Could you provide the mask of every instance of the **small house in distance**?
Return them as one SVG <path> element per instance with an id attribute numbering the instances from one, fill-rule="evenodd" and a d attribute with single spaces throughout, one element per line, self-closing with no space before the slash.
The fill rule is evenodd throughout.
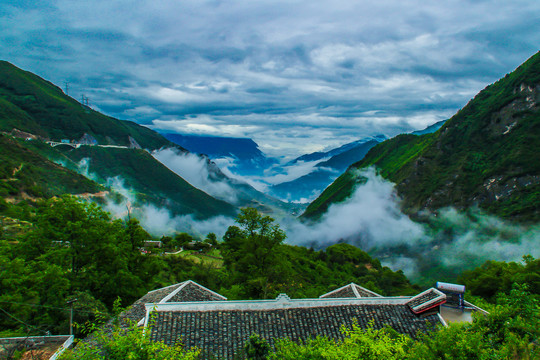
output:
<path id="1" fill-rule="evenodd" d="M 163 244 L 162 245 L 162 241 L 156 240 L 145 240 L 144 243 L 144 248 L 161 248 Z"/>

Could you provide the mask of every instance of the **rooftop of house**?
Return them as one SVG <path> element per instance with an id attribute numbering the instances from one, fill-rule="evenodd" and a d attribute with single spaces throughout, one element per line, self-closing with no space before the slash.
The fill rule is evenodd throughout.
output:
<path id="1" fill-rule="evenodd" d="M 356 284 L 352 283 L 347 285 L 320 296 L 320 298 L 351 298 L 372 297 L 382 297 L 382 296 L 370 290 Z"/>
<path id="2" fill-rule="evenodd" d="M 276 338 L 287 337 L 294 341 L 305 340 L 320 335 L 339 340 L 344 336 L 341 331 L 342 325 L 350 326 L 355 322 L 364 329 L 372 322 L 375 329 L 389 326 L 401 333 L 414 337 L 420 332 L 427 332 L 433 329 L 435 325 L 447 325 L 439 313 L 439 305 L 445 302 L 446 295 L 433 288 L 414 296 L 384 297 L 355 284 L 350 284 L 323 295 L 317 299 L 290 299 L 285 293 L 272 300 L 206 301 L 163 302 L 146 304 L 145 326 L 151 325 L 151 339 L 171 345 L 180 342 L 187 347 L 197 347 L 203 351 L 203 357 L 213 357 L 231 359 L 236 356 L 252 333 L 256 333 L 267 341 L 273 347 Z"/>
<path id="3" fill-rule="evenodd" d="M 171 302 L 193 302 L 216 301 L 222 301 L 227 300 L 227 298 L 191 280 L 188 280 L 183 282 L 154 290 L 149 292 L 138 300 L 129 308 L 119 316 L 120 320 L 128 319 L 142 324 L 146 314 L 145 304 L 153 304 Z"/>
<path id="4" fill-rule="evenodd" d="M 72 344 L 74 336 L 69 335 L 58 335 L 54 336 L 36 336 L 22 337 L 0 338 L 0 359 L 8 359 L 15 358 L 14 355 L 16 351 L 20 357 L 16 359 L 28 360 L 33 359 L 54 360 L 67 348 Z"/>

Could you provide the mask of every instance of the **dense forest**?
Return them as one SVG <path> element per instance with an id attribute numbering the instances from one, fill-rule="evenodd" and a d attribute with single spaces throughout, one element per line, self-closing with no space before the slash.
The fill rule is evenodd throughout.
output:
<path id="1" fill-rule="evenodd" d="M 230 299 L 248 299 L 273 298 L 283 291 L 293 298 L 314 297 L 350 282 L 360 283 L 374 291 L 387 295 L 412 294 L 419 290 L 400 271 L 396 273 L 351 244 L 338 244 L 321 251 L 282 244 L 286 236 L 270 217 L 262 215 L 252 208 L 243 209 L 237 220 L 239 226 L 231 226 L 220 243 L 212 233 L 203 241 L 194 243 L 195 251 L 186 251 L 176 255 L 163 255 L 163 251 L 170 250 L 201 240 L 184 233 L 162 238 L 165 249 L 155 249 L 150 254 L 141 252 L 144 242 L 151 237 L 135 219 L 115 220 L 95 204 L 67 196 L 35 202 L 25 201 L 13 204 L 0 200 L 0 217 L 3 227 L 0 240 L 0 276 L 2 283 L 0 302 L 4 314 L 0 318 L 1 336 L 68 332 L 68 308 L 65 302 L 75 297 L 75 320 L 79 325 L 107 317 L 117 299 L 121 299 L 122 306 L 128 306 L 150 290 L 190 279 L 198 282 L 225 295 Z M 213 261 L 199 261 L 208 252 L 205 258 Z"/>
<path id="2" fill-rule="evenodd" d="M 149 253 L 140 252 L 144 241 L 151 238 L 135 219 L 115 220 L 95 204 L 69 196 L 35 202 L 23 201 L 13 204 L 1 201 L 0 206 L 2 229 L 0 244 L 0 310 L 0 336 L 53 334 L 68 332 L 69 308 L 66 302 L 75 297 L 74 316 L 77 337 L 83 337 L 150 290 L 188 279 L 192 279 L 233 299 L 274 298 L 278 293 L 285 292 L 294 298 L 314 297 L 347 283 L 355 282 L 384 295 L 415 294 L 420 289 L 409 282 L 403 273 L 390 270 L 361 250 L 349 244 L 337 244 L 320 251 L 283 244 L 286 235 L 272 219 L 250 208 L 244 208 L 220 242 L 212 232 L 203 241 L 184 233 L 162 238 L 167 251 L 183 246 L 195 248 L 184 255 L 164 255 L 164 249 L 156 249 Z M 472 324 L 454 325 L 413 340 L 390 329 L 343 329 L 346 335 L 344 341 L 338 342 L 320 337 L 299 345 L 284 338 L 273 350 L 255 334 L 246 342 L 244 357 L 258 359 L 315 359 L 374 358 L 381 359 L 446 358 L 450 359 L 533 358 L 538 355 L 540 276 L 540 260 L 525 255 L 522 263 L 488 262 L 476 269 L 463 273 L 459 280 L 467 286 L 470 300 L 490 311 L 490 316 L 478 316 Z M 196 358 L 197 352 L 168 347 L 148 341 L 140 330 L 134 330 L 127 335 L 119 328 L 111 335 L 97 332 L 94 336 L 110 354 L 103 358 L 125 359 Z M 84 345 L 76 355 L 68 353 L 67 358 L 90 359 L 100 358 L 95 349 Z M 205 256 L 214 261 L 201 261 Z"/>

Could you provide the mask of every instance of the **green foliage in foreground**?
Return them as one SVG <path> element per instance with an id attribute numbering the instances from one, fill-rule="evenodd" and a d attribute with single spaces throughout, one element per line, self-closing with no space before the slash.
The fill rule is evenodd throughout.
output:
<path id="1" fill-rule="evenodd" d="M 351 328 L 343 327 L 341 330 L 344 336 L 343 341 L 337 341 L 329 339 L 325 337 L 319 337 L 309 340 L 303 344 L 298 344 L 288 339 L 284 339 L 277 342 L 275 352 L 270 355 L 269 359 L 297 360 L 320 359 L 341 359 L 345 360 L 354 359 L 375 359 L 379 360 L 404 359 L 406 354 L 406 350 L 411 340 L 407 336 L 396 333 L 392 328 L 374 329 L 372 325 L 365 330 L 356 324 L 353 324 Z"/>
<path id="2" fill-rule="evenodd" d="M 113 220 L 95 204 L 81 202 L 70 196 L 39 203 L 33 208 L 21 205 L 8 207 L 5 211 L 11 215 L 18 215 L 33 224 L 31 230 L 17 238 L 5 237 L 0 232 L 0 306 L 8 316 L 0 316 L 0 330 L 22 335 L 27 334 L 42 334 L 47 331 L 54 333 L 69 333 L 68 324 L 69 308 L 65 301 L 75 297 L 79 299 L 75 304 L 75 322 L 95 321 L 96 313 L 106 314 L 118 296 L 129 303 L 141 296 L 152 283 L 154 258 L 143 256 L 138 249 L 149 235 L 138 224 L 137 220 Z"/>
<path id="3" fill-rule="evenodd" d="M 244 209 L 238 220 L 240 227 L 230 226 L 223 247 L 224 260 L 197 263 L 194 259 L 180 255 L 162 256 L 142 255 L 139 249 L 149 236 L 135 220 L 114 220 L 96 205 L 65 196 L 61 198 L 29 204 L 22 202 L 16 204 L 0 203 L 0 221 L 6 218 L 24 225 L 19 232 L 0 231 L 0 307 L 7 312 L 0 313 L 0 332 L 4 335 L 41 335 L 48 330 L 54 333 L 69 333 L 69 307 L 65 302 L 73 297 L 78 299 L 74 306 L 74 321 L 81 325 L 78 329 L 89 329 L 85 325 L 106 317 L 119 296 L 126 307 L 150 290 L 191 279 L 234 299 L 259 298 L 273 298 L 283 291 L 296 298 L 315 297 L 353 281 L 379 293 L 393 295 L 418 292 L 401 272 L 394 272 L 352 245 L 338 244 L 321 251 L 281 244 L 286 234 L 268 217 L 263 216 L 253 209 Z M 208 235 L 211 243 L 214 236 Z"/>
<path id="4" fill-rule="evenodd" d="M 317 252 L 309 249 L 281 244 L 285 236 L 272 219 L 246 208 L 236 221 L 240 227 L 231 226 L 223 244 L 225 267 L 196 264 L 179 256 L 162 257 L 141 255 L 138 249 L 144 239 L 148 236 L 135 220 L 126 221 L 114 220 L 95 205 L 81 202 L 70 196 L 37 204 L 32 208 L 13 204 L 2 210 L 33 223 L 27 233 L 14 238 L 0 232 L 0 306 L 3 311 L 0 317 L 0 330 L 5 335 L 41 334 L 47 330 L 57 333 L 66 333 L 68 314 L 65 301 L 76 296 L 75 321 L 81 325 L 95 322 L 109 311 L 119 295 L 127 306 L 150 289 L 189 279 L 197 281 L 226 295 L 270 297 L 286 290 L 292 297 L 317 296 L 324 292 L 353 281 L 385 295 L 416 291 L 402 274 L 383 267 L 363 251 L 347 244 L 338 244 Z M 472 324 L 456 324 L 413 340 L 397 335 L 392 329 L 346 329 L 344 341 L 336 341 L 320 338 L 297 344 L 284 339 L 273 349 L 269 349 L 255 336 L 244 350 L 247 355 L 261 358 L 268 353 L 271 359 L 337 359 L 348 358 L 457 359 L 533 359 L 539 357 L 538 348 L 540 323 L 537 289 L 538 261 L 525 256 L 525 265 L 492 262 L 463 276 L 473 294 L 477 291 L 473 280 L 484 272 L 489 276 L 498 276 L 502 285 L 496 290 L 500 295 L 488 298 L 497 303 L 486 308 L 491 313 L 488 317 L 478 316 Z M 152 343 L 139 331 L 116 330 L 112 336 L 99 333 L 94 337 L 101 343 L 101 350 L 82 347 L 83 351 L 67 354 L 74 359 L 136 359 L 195 358 L 196 353 Z M 510 280 L 518 283 L 510 291 L 504 286 Z M 232 262 L 234 258 L 243 258 L 239 263 Z M 253 284 L 246 272 L 256 280 Z"/>
<path id="5" fill-rule="evenodd" d="M 132 324 L 129 329 L 123 329 L 118 327 L 110 334 L 100 330 L 93 334 L 93 344 L 89 343 L 84 343 L 76 347 L 76 349 L 67 351 L 59 358 L 62 360 L 150 360 L 168 360 L 172 359 L 185 360 L 197 359 L 199 351 L 195 350 L 186 351 L 180 345 L 174 346 L 168 346 L 161 342 L 155 342 L 150 340 L 150 328 L 142 329 L 137 327 L 136 324 Z"/>

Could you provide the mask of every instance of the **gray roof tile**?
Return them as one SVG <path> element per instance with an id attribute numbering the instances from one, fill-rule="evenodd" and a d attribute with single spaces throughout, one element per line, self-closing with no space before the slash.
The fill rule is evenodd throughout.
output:
<path id="1" fill-rule="evenodd" d="M 446 295 L 440 291 L 434 288 L 431 288 L 423 292 L 412 298 L 407 302 L 407 306 L 415 313 L 418 314 L 430 309 L 445 302 L 446 300 Z"/>
<path id="2" fill-rule="evenodd" d="M 204 352 L 202 358 L 232 359 L 243 347 L 246 341 L 252 333 L 257 333 L 273 346 L 276 338 L 287 337 L 294 341 L 304 340 L 321 335 L 336 339 L 343 339 L 343 334 L 339 331 L 342 325 L 351 326 L 354 318 L 362 328 L 366 328 L 372 319 L 376 329 L 389 325 L 397 331 L 414 337 L 419 331 L 424 332 L 431 330 L 430 324 L 441 324 L 437 314 L 420 317 L 412 313 L 407 305 L 403 304 L 384 305 L 368 304 L 361 305 L 354 304 L 348 305 L 274 309 L 275 310 L 224 310 L 202 311 L 157 311 L 151 333 L 151 339 L 169 344 L 183 343 L 187 348 L 198 347 Z"/>

